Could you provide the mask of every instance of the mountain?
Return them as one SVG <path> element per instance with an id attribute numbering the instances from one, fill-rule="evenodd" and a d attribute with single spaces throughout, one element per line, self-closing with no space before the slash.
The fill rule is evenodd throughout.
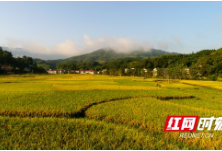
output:
<path id="1" fill-rule="evenodd" d="M 160 50 L 153 49 L 150 51 L 146 52 L 141 50 L 135 51 L 128 53 L 119 53 L 113 50 L 107 50 L 101 49 L 96 51 L 95 51 L 91 53 L 78 56 L 76 56 L 63 60 L 66 61 L 74 61 L 78 62 L 80 61 L 87 62 L 96 61 L 100 63 L 102 63 L 113 60 L 121 58 L 131 57 L 138 58 L 154 57 L 166 54 L 169 54 L 169 52 L 167 52 Z"/>
<path id="2" fill-rule="evenodd" d="M 28 56 L 34 58 L 40 58 L 45 60 L 46 59 L 57 59 L 58 57 L 61 58 L 66 59 L 64 58 L 68 58 L 66 57 L 61 55 L 59 56 L 57 54 L 43 54 L 37 53 L 33 51 L 30 48 L 30 50 L 22 48 L 17 48 L 7 47 L 1 46 L 3 49 L 4 50 L 8 51 L 12 53 L 14 57 L 19 57 Z"/>
<path id="3" fill-rule="evenodd" d="M 143 50 L 134 51 L 127 53 L 120 53 L 113 50 L 100 49 L 93 52 L 87 54 L 71 57 L 66 59 L 52 60 L 47 60 L 35 59 L 36 63 L 40 66 L 42 66 L 48 69 L 49 68 L 56 68 L 56 64 L 57 65 L 64 62 L 90 62 L 95 61 L 100 63 L 104 63 L 109 61 L 121 58 L 125 58 L 129 57 L 143 59 L 149 57 L 154 57 L 163 55 L 168 54 L 178 54 L 176 53 L 172 53 L 161 50 L 153 49 L 149 51 L 141 51 Z"/>

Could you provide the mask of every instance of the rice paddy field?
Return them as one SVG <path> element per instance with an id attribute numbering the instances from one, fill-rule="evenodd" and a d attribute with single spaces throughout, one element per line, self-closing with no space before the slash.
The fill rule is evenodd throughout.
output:
<path id="1" fill-rule="evenodd" d="M 65 74 L 63 75 L 18 75 L 0 76 L 0 149 L 70 149 L 171 149 L 222 149 L 222 133 L 219 131 L 212 131 L 214 138 L 181 138 L 179 132 L 164 132 L 164 127 L 167 116 L 179 116 L 222 117 L 222 86 L 220 81 L 206 81 L 178 80 L 170 81 L 162 79 L 145 79 L 142 77 L 121 77 L 97 75 L 87 75 Z"/>

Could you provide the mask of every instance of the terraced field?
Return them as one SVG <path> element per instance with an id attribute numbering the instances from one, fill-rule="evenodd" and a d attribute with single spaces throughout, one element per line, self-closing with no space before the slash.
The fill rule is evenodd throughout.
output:
<path id="1" fill-rule="evenodd" d="M 70 75 L 25 75 L 21 76 L 17 75 L 5 76 L 0 76 L 0 149 L 222 149 L 221 143 L 222 139 L 222 132 L 214 132 L 214 138 L 179 138 L 179 132 L 164 132 L 163 130 L 167 116 L 191 115 L 196 116 L 209 117 L 214 116 L 219 118 L 222 114 L 222 91 L 220 88 L 220 82 L 190 81 L 171 81 L 156 79 L 145 79 L 141 77 L 121 77 L 94 75 Z"/>

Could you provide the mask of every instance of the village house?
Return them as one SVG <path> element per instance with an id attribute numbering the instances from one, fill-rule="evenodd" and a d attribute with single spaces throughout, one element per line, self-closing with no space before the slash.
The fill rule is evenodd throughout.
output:
<path id="1" fill-rule="evenodd" d="M 67 73 L 71 73 L 82 74 L 95 74 L 95 71 L 93 70 L 71 70 L 67 71 Z M 66 72 L 65 70 L 54 70 L 51 69 L 47 70 L 47 73 L 50 74 L 62 74 Z"/>
<path id="2" fill-rule="evenodd" d="M 47 73 L 50 74 L 61 74 L 65 72 L 65 70 L 54 70 L 51 69 L 47 70 Z"/>
<path id="3" fill-rule="evenodd" d="M 124 69 L 124 73 L 127 73 L 128 71 L 132 71 L 136 68 L 134 68 L 133 67 L 129 69 L 127 68 Z"/>
<path id="4" fill-rule="evenodd" d="M 50 69 L 46 71 L 48 72 L 46 73 L 51 74 L 57 74 L 57 70 L 54 70 Z"/>
<path id="5" fill-rule="evenodd" d="M 142 69 L 143 72 L 147 73 L 148 71 L 148 69 L 144 69 L 146 68 Z"/>
<path id="6" fill-rule="evenodd" d="M 95 74 L 95 71 L 94 70 L 90 70 L 89 74 Z"/>
<path id="7" fill-rule="evenodd" d="M 188 75 L 190 75 L 190 71 L 189 68 L 184 68 L 184 72 Z"/>
<path id="8" fill-rule="evenodd" d="M 85 71 L 83 70 L 79 70 L 80 75 L 81 74 L 85 74 Z"/>
<path id="9" fill-rule="evenodd" d="M 32 70 L 28 67 L 26 67 L 23 69 L 23 71 L 28 73 Z"/>
<path id="10" fill-rule="evenodd" d="M 81 73 L 80 72 L 80 70 L 75 70 L 74 72 L 77 74 Z"/>
<path id="11" fill-rule="evenodd" d="M 157 68 L 154 68 L 152 72 L 153 72 L 153 77 L 157 77 Z"/>
<path id="12" fill-rule="evenodd" d="M 124 72 L 127 73 L 129 69 L 127 67 L 126 69 L 125 67 Z"/>
<path id="13" fill-rule="evenodd" d="M 148 71 L 148 69 L 144 68 L 142 69 L 141 70 L 141 74 L 147 75 Z"/>
<path id="14" fill-rule="evenodd" d="M 14 69 L 9 65 L 1 65 L 1 71 L 2 69 L 3 73 L 8 74 L 12 74 L 13 73 L 12 69 Z"/>
<path id="15" fill-rule="evenodd" d="M 107 73 L 107 69 L 103 69 L 101 72 L 103 73 L 101 74 L 106 74 Z"/>
<path id="16" fill-rule="evenodd" d="M 167 76 L 166 73 L 166 69 L 168 68 L 159 68 L 159 72 L 157 68 L 154 68 L 152 72 L 153 72 L 153 77 L 162 76 L 162 77 L 166 77 Z"/>
<path id="17" fill-rule="evenodd" d="M 57 73 L 60 74 L 64 73 L 66 71 L 64 70 L 57 70 Z"/>
<path id="18" fill-rule="evenodd" d="M 9 65 L 1 65 L 1 69 L 4 70 L 12 70 L 12 67 Z"/>
<path id="19" fill-rule="evenodd" d="M 103 69 L 102 72 L 103 73 L 107 71 L 107 69 Z"/>
<path id="20" fill-rule="evenodd" d="M 86 69 L 85 74 L 95 74 L 95 71 L 93 70 L 87 70 Z"/>
<path id="21" fill-rule="evenodd" d="M 190 71 L 190 69 L 188 68 L 184 68 L 182 71 L 182 75 L 183 79 L 187 79 L 191 78 Z"/>

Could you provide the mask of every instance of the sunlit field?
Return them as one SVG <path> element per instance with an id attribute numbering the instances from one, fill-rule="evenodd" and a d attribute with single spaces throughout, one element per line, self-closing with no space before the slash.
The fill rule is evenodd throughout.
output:
<path id="1" fill-rule="evenodd" d="M 167 116 L 192 116 L 209 117 L 213 116 L 218 117 L 222 116 L 222 86 L 220 81 L 205 81 L 177 80 L 157 79 L 138 77 L 122 77 L 112 76 L 64 74 L 62 75 L 20 75 L 0 76 L 0 149 L 222 149 L 222 133 L 218 131 L 211 131 L 214 135 L 213 138 L 179 138 L 179 132 L 164 132 L 164 127 Z"/>

